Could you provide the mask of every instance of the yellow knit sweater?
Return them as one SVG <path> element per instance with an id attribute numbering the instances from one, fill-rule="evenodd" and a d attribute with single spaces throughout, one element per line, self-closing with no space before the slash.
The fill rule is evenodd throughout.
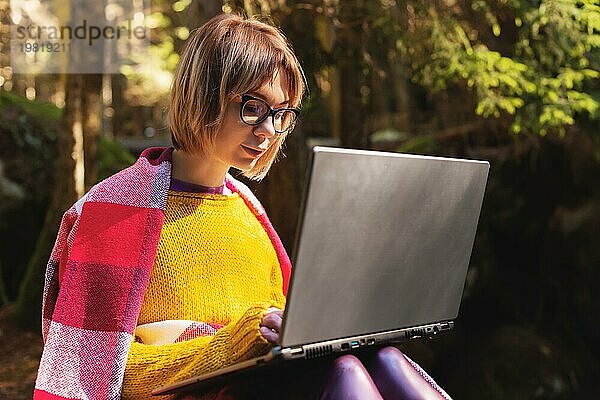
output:
<path id="1" fill-rule="evenodd" d="M 150 345 L 134 342 L 131 347 L 126 366 L 122 399 L 146 399 L 152 389 L 206 372 L 212 371 L 244 359 L 251 358 L 266 352 L 269 346 L 259 332 L 259 324 L 266 309 L 272 306 L 283 308 L 285 300 L 282 290 L 282 277 L 276 253 L 263 227 L 237 194 L 225 195 L 181 193 L 169 191 L 164 223 L 155 261 L 138 320 L 138 325 L 165 320 L 191 320 L 226 325 L 213 336 L 200 337 L 187 341 L 162 345 Z"/>

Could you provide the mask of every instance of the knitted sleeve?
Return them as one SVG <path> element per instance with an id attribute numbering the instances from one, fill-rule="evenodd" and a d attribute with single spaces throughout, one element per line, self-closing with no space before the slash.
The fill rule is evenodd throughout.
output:
<path id="1" fill-rule="evenodd" d="M 216 370 L 237 362 L 264 354 L 270 346 L 260 333 L 259 325 L 263 315 L 267 308 L 278 305 L 269 302 L 265 302 L 251 306 L 240 319 L 222 328 L 213 336 L 203 336 L 190 340 L 176 343 L 161 345 L 147 345 L 136 342 L 132 343 L 127 362 L 125 373 L 122 399 L 146 399 L 150 397 L 150 392 L 155 388 L 180 381 L 204 373 Z"/>

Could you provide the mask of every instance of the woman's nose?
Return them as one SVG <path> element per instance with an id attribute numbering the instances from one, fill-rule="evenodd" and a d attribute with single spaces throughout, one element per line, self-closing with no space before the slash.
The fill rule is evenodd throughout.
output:
<path id="1" fill-rule="evenodd" d="M 273 124 L 273 120 L 272 116 L 268 116 L 267 118 L 254 128 L 254 131 L 253 131 L 256 136 L 263 136 L 269 138 L 273 138 L 276 134 L 275 129 Z"/>

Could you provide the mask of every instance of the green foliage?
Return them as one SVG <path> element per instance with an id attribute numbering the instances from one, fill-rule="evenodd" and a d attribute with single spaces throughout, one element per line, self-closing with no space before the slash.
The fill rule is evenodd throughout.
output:
<path id="1" fill-rule="evenodd" d="M 22 110 L 24 114 L 38 121 L 46 123 L 49 122 L 55 123 L 62 117 L 62 110 L 51 103 L 39 102 L 32 102 L 23 97 L 4 90 L 0 90 L 0 109 L 4 109 L 8 107 L 16 107 Z"/>
<path id="2" fill-rule="evenodd" d="M 156 44 L 150 45 L 148 50 L 147 59 L 133 59 L 137 63 L 133 65 L 124 65 L 121 69 L 121 73 L 127 78 L 128 86 L 128 94 L 132 103 L 134 104 L 150 106 L 155 104 L 166 97 L 169 92 L 174 69 L 179 59 L 178 55 L 174 51 L 174 38 L 168 37 Z"/>
<path id="3" fill-rule="evenodd" d="M 51 104 L 31 101 L 0 89 L 0 160 L 3 165 L 3 174 L 23 195 L 10 198 L 0 195 L 0 263 L 2 267 L 0 280 L 5 285 L 2 296 L 5 300 L 15 300 L 18 286 L 25 272 L 28 259 L 33 250 L 40 228 L 43 224 L 45 211 L 48 205 L 53 181 L 54 161 L 57 151 L 57 133 L 59 119 L 62 110 Z"/>
<path id="4" fill-rule="evenodd" d="M 464 18 L 468 3 L 459 3 L 465 13 L 454 13 L 439 9 L 434 6 L 424 7 L 417 17 L 420 29 L 411 35 L 420 40 L 399 41 L 400 50 L 410 58 L 415 72 L 414 80 L 435 91 L 444 90 L 451 83 L 463 82 L 472 90 L 477 104 L 475 113 L 484 117 L 512 116 L 511 131 L 544 135 L 550 132 L 565 133 L 568 126 L 573 125 L 581 118 L 596 119 L 600 117 L 600 104 L 592 92 L 598 85 L 597 79 L 600 75 L 600 6 L 595 1 L 555 0 L 544 0 L 538 3 L 514 0 L 505 4 L 486 1 L 476 1 L 471 4 L 471 11 L 482 14 L 487 25 L 479 26 L 475 20 Z M 516 40 L 510 44 L 506 56 L 489 48 L 497 43 L 480 30 L 488 28 L 494 36 L 505 40 L 497 14 L 512 16 L 503 22 L 513 31 Z"/>
<path id="5" fill-rule="evenodd" d="M 32 102 L 23 97 L 0 89 L 0 109 L 4 113 L 3 118 L 0 118 L 0 129 L 10 133 L 12 139 L 17 147 L 25 151 L 35 152 L 44 155 L 43 148 L 45 141 L 56 141 L 56 135 L 53 127 L 59 120 L 63 111 L 51 103 Z"/>
<path id="6" fill-rule="evenodd" d="M 0 89 L 0 142 L 1 146 L 0 157 L 5 163 L 5 173 L 11 179 L 22 184 L 25 190 L 33 196 L 40 196 L 48 184 L 57 138 L 56 131 L 62 111 L 53 104 L 29 101 L 25 98 Z"/>
<path id="7" fill-rule="evenodd" d="M 440 145 L 432 135 L 417 135 L 410 139 L 405 142 L 397 151 L 404 153 L 421 154 L 428 154 L 435 155 L 440 149 Z"/>
<path id="8" fill-rule="evenodd" d="M 143 59 L 133 57 L 134 64 L 121 66 L 121 72 L 127 79 L 127 93 L 130 103 L 147 106 L 152 106 L 164 100 L 168 95 L 172 79 L 179 57 L 176 51 L 176 40 L 185 40 L 190 31 L 184 26 L 177 26 L 175 21 L 177 14 L 185 14 L 191 2 L 187 0 L 183 0 L 172 3 L 164 1 L 158 1 L 153 4 L 153 12 L 145 20 L 145 26 L 151 30 L 151 41 L 149 45 L 148 52 Z"/>
<path id="9" fill-rule="evenodd" d="M 135 162 L 135 157 L 117 142 L 104 136 L 99 136 L 97 145 L 98 180 L 102 180 L 115 173 L 131 165 Z"/>
<path id="10" fill-rule="evenodd" d="M 468 87 L 472 87 L 475 92 L 477 103 L 476 114 L 486 117 L 492 116 L 499 117 L 502 111 L 515 115 L 517 109 L 524 105 L 523 95 L 536 91 L 535 84 L 526 79 L 525 75 L 528 70 L 527 66 L 508 57 L 504 57 L 498 52 L 489 50 L 486 45 L 480 43 L 473 46 L 464 29 L 459 25 L 454 25 L 452 30 L 448 32 L 447 27 L 451 22 L 443 20 L 434 9 L 430 10 L 433 51 L 430 59 L 426 60 L 422 65 L 416 64 L 417 73 L 414 78 L 426 86 L 436 90 L 446 89 L 448 82 L 453 82 L 459 79 L 466 81 Z"/>

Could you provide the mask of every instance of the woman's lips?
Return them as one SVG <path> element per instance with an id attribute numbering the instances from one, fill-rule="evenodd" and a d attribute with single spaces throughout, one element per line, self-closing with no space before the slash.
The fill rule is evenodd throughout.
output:
<path id="1" fill-rule="evenodd" d="M 246 145 L 241 145 L 241 146 L 246 152 L 248 154 L 254 158 L 257 158 L 261 156 L 264 152 L 264 150 L 260 150 L 245 146 Z"/>

